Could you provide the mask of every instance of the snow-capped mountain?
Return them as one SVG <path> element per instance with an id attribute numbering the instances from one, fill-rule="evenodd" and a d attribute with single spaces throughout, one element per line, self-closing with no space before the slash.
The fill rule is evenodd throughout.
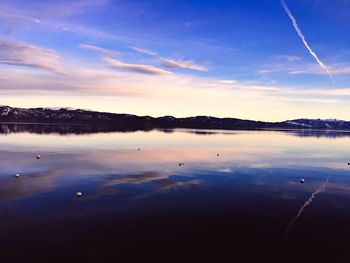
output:
<path id="1" fill-rule="evenodd" d="M 294 120 L 290 120 L 281 123 L 288 125 L 292 125 L 291 126 L 296 128 L 315 129 L 350 129 L 350 122 L 342 120 L 332 119 L 324 119 L 326 120 L 318 119 L 298 119 Z"/>

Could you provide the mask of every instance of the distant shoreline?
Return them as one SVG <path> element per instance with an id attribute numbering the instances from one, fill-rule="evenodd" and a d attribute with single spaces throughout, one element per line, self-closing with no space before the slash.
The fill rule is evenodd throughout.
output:
<path id="1" fill-rule="evenodd" d="M 264 128 L 244 128 L 246 129 L 240 128 L 229 129 L 219 128 L 199 128 L 177 127 L 167 127 L 155 126 L 151 128 L 151 130 L 158 129 L 183 129 L 190 130 L 188 129 L 201 130 L 211 130 L 209 131 L 217 130 L 240 131 L 238 130 L 250 131 L 254 131 L 254 130 L 258 131 L 262 130 L 271 131 L 293 131 L 297 130 L 304 131 L 318 131 L 322 132 L 323 131 L 328 132 L 326 131 L 333 132 L 331 131 L 337 132 L 341 131 L 342 132 L 349 132 L 350 134 L 350 129 L 330 129 L 308 128 L 303 128 L 299 127 L 289 128 L 278 127 Z M 100 123 L 96 123 L 92 122 L 88 123 L 61 122 L 39 122 L 17 121 L 0 121 L 0 125 L 4 124 L 29 125 L 58 125 L 81 126 L 100 126 L 98 125 L 107 126 L 118 126 L 118 123 L 108 123 L 104 122 Z"/>
<path id="2" fill-rule="evenodd" d="M 297 129 L 302 130 L 327 130 L 325 131 L 335 130 L 350 131 L 350 122 L 346 121 L 331 119 L 324 120 L 318 119 L 304 119 L 288 120 L 280 122 L 269 122 L 249 120 L 234 118 L 220 118 L 208 116 L 198 116 L 182 118 L 178 118 L 171 116 L 156 117 L 102 112 L 90 111 L 78 109 L 60 108 L 56 109 L 44 108 L 34 108 L 28 109 L 5 106 L 0 106 L 0 123 L 12 125 L 16 124 L 35 125 L 80 125 L 108 127 L 115 129 L 126 130 L 176 129 L 175 128 L 197 129 L 240 130 L 285 129 L 293 130 Z"/>
<path id="3" fill-rule="evenodd" d="M 315 129 L 289 128 L 244 128 L 228 129 L 206 128 L 189 128 L 175 127 L 171 128 L 157 127 L 131 127 L 100 124 L 57 123 L 29 122 L 0 122 L 0 134 L 8 135 L 6 134 L 25 133 L 43 135 L 84 135 L 115 133 L 151 132 L 156 131 L 166 133 L 181 132 L 193 134 L 201 136 L 208 136 L 218 134 L 228 135 L 243 132 L 267 132 L 286 133 L 294 136 L 303 137 L 318 137 L 316 138 L 325 137 L 331 138 L 346 137 L 350 137 L 350 130 L 345 130 L 337 129 L 333 130 L 329 129 Z"/>

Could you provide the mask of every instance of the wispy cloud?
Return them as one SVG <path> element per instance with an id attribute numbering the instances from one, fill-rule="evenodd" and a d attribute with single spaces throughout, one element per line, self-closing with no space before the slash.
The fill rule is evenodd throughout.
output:
<path id="1" fill-rule="evenodd" d="M 290 62 L 299 61 L 302 59 L 298 56 L 292 55 L 282 55 L 277 57 L 279 58 L 277 59 L 286 60 Z"/>
<path id="2" fill-rule="evenodd" d="M 232 85 L 238 82 L 235 80 L 220 80 L 220 82 L 221 84 Z"/>
<path id="3" fill-rule="evenodd" d="M 10 2 L 0 1 L 0 22 L 5 25 L 6 33 L 10 34 L 16 31 L 17 28 L 32 28 L 38 30 L 48 30 L 56 32 L 67 32 L 93 40 L 100 39 L 111 41 L 115 41 L 123 43 L 128 43 L 136 40 L 125 35 L 121 36 L 109 32 L 103 31 L 92 26 L 88 26 L 84 23 L 79 23 L 78 20 L 74 22 L 68 18 L 78 15 L 95 11 L 99 8 L 101 8 L 108 4 L 108 0 L 82 0 L 72 1 L 62 0 L 64 1 L 46 3 L 36 2 L 25 6 L 19 1 L 14 0 Z"/>
<path id="4" fill-rule="evenodd" d="M 196 27 L 204 25 L 208 23 L 208 21 L 204 20 L 194 20 L 193 21 L 189 21 L 185 22 L 184 26 L 188 28 L 195 27 Z"/>
<path id="5" fill-rule="evenodd" d="M 55 51 L 25 43 L 23 42 L 0 39 L 0 63 L 9 65 L 31 67 L 43 69 L 47 70 L 54 73 L 63 73 L 63 70 L 60 65 L 59 60 L 59 56 Z"/>
<path id="6" fill-rule="evenodd" d="M 152 56 L 157 56 L 157 52 L 150 50 L 142 48 L 132 47 L 130 48 L 140 53 Z"/>
<path id="7" fill-rule="evenodd" d="M 230 87 L 237 89 L 244 90 L 260 91 L 265 92 L 273 92 L 280 91 L 281 89 L 277 87 L 272 86 L 260 85 L 252 83 L 247 83 L 239 82 L 236 80 L 219 80 L 218 83 L 219 84 L 223 86 Z"/>
<path id="8" fill-rule="evenodd" d="M 318 66 L 317 64 L 303 63 L 294 64 L 278 62 L 273 64 L 265 65 L 260 69 L 256 71 L 258 75 L 264 75 L 277 74 L 284 73 L 292 75 L 323 75 L 324 73 L 323 69 Z M 333 76 L 343 76 L 350 75 L 350 66 L 347 62 L 346 64 L 342 63 L 343 64 L 334 64 L 330 66 L 331 71 Z"/>
<path id="9" fill-rule="evenodd" d="M 50 3 L 50 5 L 46 4 L 40 4 L 36 9 L 39 11 L 46 11 L 46 14 L 50 16 L 51 14 L 55 14 L 55 16 L 66 17 L 67 17 L 91 11 L 96 10 L 96 8 L 102 7 L 108 3 L 108 0 L 77 0 L 75 1 L 62 1 L 55 3 Z"/>
<path id="10" fill-rule="evenodd" d="M 309 65 L 302 68 L 298 68 L 289 69 L 288 72 L 290 74 L 313 74 L 318 75 L 323 73 L 316 67 L 311 65 Z M 331 67 L 333 76 L 334 75 L 350 75 L 350 66 L 348 65 L 335 65 Z"/>
<path id="11" fill-rule="evenodd" d="M 315 59 L 319 66 L 324 69 L 327 74 L 329 75 L 330 79 L 334 82 L 333 76 L 327 66 L 319 59 L 317 55 L 311 48 L 305 38 L 302 32 L 299 27 L 295 18 L 289 9 L 285 1 L 286 0 L 281 0 L 281 2 L 282 6 L 287 14 L 291 20 L 294 28 L 301 39 L 304 45 L 309 52 Z"/>
<path id="12" fill-rule="evenodd" d="M 159 56 L 158 56 L 157 52 L 151 50 L 140 48 L 134 47 L 130 48 L 140 53 L 156 57 L 161 60 L 162 64 L 163 67 L 168 68 L 174 68 L 187 69 L 199 71 L 208 71 L 207 67 L 194 62 L 195 61 L 189 60 L 185 60 L 181 59 L 175 60 L 177 59 L 166 58 Z"/>
<path id="13" fill-rule="evenodd" d="M 117 57 L 121 54 L 119 52 L 113 51 L 103 48 L 94 45 L 86 44 L 80 44 L 78 47 L 82 49 L 86 49 L 87 50 L 100 52 L 105 55 L 108 56 L 113 57 Z"/>
<path id="14" fill-rule="evenodd" d="M 34 2 L 27 6 L 23 6 L 23 2 L 14 0 L 10 4 L 6 4 L 6 1 L 0 4 L 1 8 L 0 17 L 16 18 L 18 19 L 27 20 L 35 18 L 39 20 L 39 19 L 44 18 L 61 18 L 68 17 L 87 12 L 95 10 L 99 7 L 105 6 L 108 2 L 107 0 L 83 0 L 69 1 L 65 0 L 56 2 L 52 1 L 48 3 L 38 1 Z"/>
<path id="15" fill-rule="evenodd" d="M 132 72 L 137 73 L 151 75 L 169 75 L 173 73 L 171 72 L 157 67 L 152 65 L 138 64 L 133 64 L 124 62 L 119 59 L 118 59 L 114 57 L 119 57 L 120 53 L 96 46 L 87 44 L 82 44 L 78 46 L 83 49 L 87 49 L 87 50 L 100 52 L 105 56 L 101 59 L 106 63 L 110 66 L 110 67 Z M 147 51 L 141 51 L 144 52 L 149 52 Z"/>
<path id="16" fill-rule="evenodd" d="M 164 67 L 169 68 L 177 68 L 194 70 L 199 71 L 208 71 L 208 68 L 202 65 L 200 65 L 190 60 L 177 60 L 166 58 L 161 58 L 162 64 Z"/>
<path id="17" fill-rule="evenodd" d="M 340 89 L 334 89 L 327 91 L 327 94 L 334 96 L 350 96 L 350 88 L 342 88 Z"/>
<path id="18" fill-rule="evenodd" d="M 116 59 L 113 59 L 109 57 L 105 57 L 104 56 L 103 61 L 107 63 L 110 67 L 124 70 L 132 72 L 150 75 L 167 75 L 172 74 L 172 72 L 156 67 L 152 65 L 134 64 L 126 63 Z"/>

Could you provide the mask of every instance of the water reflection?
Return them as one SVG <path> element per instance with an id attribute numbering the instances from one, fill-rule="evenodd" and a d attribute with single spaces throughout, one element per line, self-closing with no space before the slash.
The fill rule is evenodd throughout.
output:
<path id="1" fill-rule="evenodd" d="M 350 230 L 345 222 L 350 219 L 350 182 L 348 162 L 350 158 L 350 138 L 346 136 L 296 136 L 295 131 L 197 131 L 180 129 L 165 132 L 160 130 L 127 132 L 97 133 L 63 136 L 51 133 L 45 134 L 17 132 L 0 135 L 0 232 L 3 237 L 0 246 L 5 259 L 13 257 L 18 246 L 24 249 L 19 257 L 34 258 L 33 252 L 43 247 L 48 259 L 59 247 L 61 255 L 89 259 L 91 250 L 100 261 L 115 258 L 114 250 L 118 247 L 119 259 L 126 260 L 137 249 L 141 260 L 152 258 L 149 254 L 155 246 L 159 248 L 159 258 L 167 258 L 176 250 L 179 258 L 206 259 L 211 256 L 233 259 L 232 250 L 237 258 L 245 256 L 246 262 L 258 255 L 260 259 L 274 260 L 278 258 L 277 262 L 293 262 L 302 247 L 308 245 L 308 250 L 300 252 L 304 258 L 308 258 L 321 248 L 328 253 L 320 259 L 347 259 L 347 247 Z M 288 225 L 293 227 L 283 245 L 279 247 Z M 325 180 L 331 173 L 332 178 L 324 188 Z M 83 193 L 81 198 L 74 197 L 77 190 Z M 299 184 L 300 178 L 305 178 L 305 184 Z M 40 161 L 35 158 L 36 154 L 42 155 Z M 324 226 L 332 226 L 331 232 Z M 17 173 L 22 175 L 18 178 L 13 177 Z M 186 164 L 179 166 L 180 161 Z"/>
<path id="2" fill-rule="evenodd" d="M 325 182 L 320 185 L 311 195 L 305 202 L 298 211 L 298 212 L 295 217 L 294 216 L 286 228 L 285 239 L 289 238 L 288 237 L 288 235 L 291 229 L 297 220 L 299 219 L 303 212 L 305 208 L 309 206 L 316 196 L 324 190 L 329 182 L 329 180 L 331 177 L 331 175 L 329 175 L 325 181 Z"/>
<path id="3" fill-rule="evenodd" d="M 203 130 L 183 129 L 163 129 L 161 128 L 157 129 L 143 126 L 113 125 L 104 124 L 100 125 L 86 124 L 60 124 L 48 123 L 44 124 L 36 123 L 0 123 L 0 134 L 21 133 L 49 134 L 70 135 L 76 135 L 100 133 L 125 132 L 150 131 L 155 130 L 170 134 L 176 132 L 180 132 L 192 133 L 198 135 L 215 135 L 219 134 L 232 135 L 238 134 L 236 130 L 235 132 L 228 130 L 209 130 L 201 129 Z M 341 137 L 350 137 L 350 131 L 332 130 L 293 129 L 276 129 L 273 131 L 277 131 L 290 134 L 291 135 L 303 137 L 315 137 L 319 138 L 324 137 L 334 138 Z"/>
<path id="4" fill-rule="evenodd" d="M 15 183 L 13 179 L 15 174 L 13 174 L 6 176 L 2 176 L 0 179 L 0 201 L 19 199 L 26 198 L 36 194 L 52 190 L 54 184 L 54 180 L 58 177 L 59 173 L 57 170 L 52 170 L 48 171 L 36 173 L 21 174 L 19 178 L 17 178 Z"/>
<path id="5" fill-rule="evenodd" d="M 103 133 L 112 132 L 130 132 L 140 130 L 152 130 L 144 126 L 138 127 L 132 126 L 110 125 L 104 124 L 100 125 L 84 124 L 69 124 L 61 123 L 57 124 L 51 123 L 42 124 L 38 123 L 0 123 L 0 133 L 6 134 L 11 133 L 25 133 L 50 134 L 58 134 L 62 135 L 73 134 L 79 135 L 82 134 Z"/>

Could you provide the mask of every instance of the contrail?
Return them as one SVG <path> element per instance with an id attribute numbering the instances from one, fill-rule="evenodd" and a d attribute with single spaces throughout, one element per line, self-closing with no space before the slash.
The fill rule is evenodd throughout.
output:
<path id="1" fill-rule="evenodd" d="M 328 183 L 331 176 L 332 175 L 329 175 L 325 182 L 314 192 L 313 192 L 309 198 L 302 206 L 299 210 L 296 216 L 291 220 L 286 229 L 285 234 L 285 239 L 283 240 L 286 240 L 291 229 L 294 224 L 302 214 L 305 208 L 310 205 L 313 200 L 316 196 L 318 194 L 323 191 Z"/>
<path id="2" fill-rule="evenodd" d="M 289 9 L 285 1 L 286 0 L 281 0 L 281 4 L 287 14 L 291 20 L 295 29 L 297 33 L 301 39 L 304 45 L 307 49 L 311 55 L 312 55 L 320 66 L 320 67 L 324 69 L 329 76 L 333 83 L 334 82 L 335 82 L 331 73 L 327 66 L 320 60 L 316 54 L 311 48 L 307 42 L 295 19 L 293 15 Z"/>

